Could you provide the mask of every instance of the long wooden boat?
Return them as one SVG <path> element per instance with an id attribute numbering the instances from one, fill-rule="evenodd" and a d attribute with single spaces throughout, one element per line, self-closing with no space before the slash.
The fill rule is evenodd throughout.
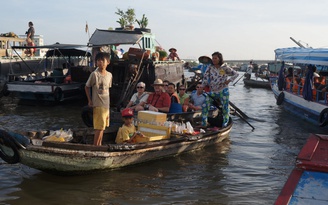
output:
<path id="1" fill-rule="evenodd" d="M 86 128 L 73 130 L 73 140 L 69 142 L 50 142 L 42 141 L 41 138 L 49 133 L 47 132 L 13 132 L 0 130 L 0 157 L 5 161 L 12 164 L 16 163 L 20 163 L 42 171 L 60 175 L 72 175 L 90 173 L 98 171 L 103 171 L 118 168 L 176 155 L 186 152 L 198 149 L 221 142 L 227 138 L 232 128 L 232 122 L 231 119 L 229 125 L 221 129 L 213 128 L 205 130 L 205 133 L 198 132 L 193 134 L 177 134 L 171 133 L 169 138 L 155 141 L 151 141 L 132 144 L 115 144 L 114 141 L 118 127 L 113 126 L 105 131 L 103 142 L 103 146 L 97 146 L 91 145 L 94 132 L 92 128 Z"/>
<path id="2" fill-rule="evenodd" d="M 311 134 L 303 148 L 301 150 L 296 160 L 296 165 L 285 184 L 276 200 L 275 204 L 278 205 L 306 204 L 328 204 L 328 194 L 327 196 L 328 188 L 328 160 L 327 162 L 328 154 L 328 135 Z"/>
<path id="3" fill-rule="evenodd" d="M 305 66 L 316 65 L 320 76 L 322 76 L 324 83 L 326 81 L 328 61 L 328 49 L 298 48 L 284 48 L 275 50 L 276 54 L 276 61 L 283 61 L 279 74 L 279 78 L 273 78 L 270 80 L 272 85 L 272 90 L 275 97 L 277 105 L 281 105 L 285 109 L 295 115 L 312 123 L 323 127 L 328 124 L 328 103 L 327 96 L 328 92 L 324 93 L 320 90 L 312 89 L 312 85 L 309 83 L 313 79 L 306 80 L 306 78 L 302 78 L 300 83 L 295 83 L 295 78 L 291 82 L 287 82 L 284 76 L 284 70 L 288 67 L 301 66 L 303 70 L 307 70 Z M 306 87 L 307 93 L 307 98 L 304 97 L 304 91 Z M 292 63 L 288 65 L 287 63 Z"/>
<path id="4" fill-rule="evenodd" d="M 256 88 L 262 88 L 271 89 L 271 86 L 270 81 L 269 81 L 265 79 L 261 80 L 247 79 L 243 79 L 245 87 L 246 86 Z"/>

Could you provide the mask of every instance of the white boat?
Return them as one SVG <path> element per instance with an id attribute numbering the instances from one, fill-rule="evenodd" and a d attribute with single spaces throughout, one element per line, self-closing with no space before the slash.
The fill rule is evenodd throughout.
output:
<path id="1" fill-rule="evenodd" d="M 321 90 L 312 89 L 310 79 L 313 74 L 309 73 L 308 77 L 301 79 L 301 83 L 297 82 L 295 76 L 291 82 L 285 82 L 286 78 L 284 76 L 284 69 L 287 67 L 285 63 L 292 63 L 288 66 L 300 66 L 305 70 L 305 66 L 314 65 L 318 68 L 319 74 L 323 79 L 322 83 L 326 84 L 328 60 L 328 49 L 300 48 L 283 48 L 275 50 L 277 61 L 283 61 L 282 66 L 279 72 L 279 78 L 271 78 L 272 90 L 277 101 L 277 105 L 281 105 L 288 111 L 314 124 L 325 126 L 328 124 L 328 108 L 327 93 L 322 93 Z"/>

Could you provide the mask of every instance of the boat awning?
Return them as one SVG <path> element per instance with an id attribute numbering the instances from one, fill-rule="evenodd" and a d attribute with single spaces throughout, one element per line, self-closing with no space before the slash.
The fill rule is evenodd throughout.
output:
<path id="1" fill-rule="evenodd" d="M 328 49 L 326 48 L 305 48 L 295 47 L 291 47 L 289 48 L 280 48 L 275 50 L 276 60 L 278 60 L 293 63 L 309 64 L 318 65 L 328 66 Z"/>
<path id="2" fill-rule="evenodd" d="M 91 55 L 92 54 L 88 51 L 79 49 L 71 48 L 73 49 L 52 49 L 47 51 L 46 53 L 46 57 L 50 57 L 55 56 L 59 57 L 60 56 L 69 56 L 67 57 L 76 56 L 86 56 L 90 57 Z"/>
<path id="3" fill-rule="evenodd" d="M 49 45 L 35 46 L 12 46 L 13 49 L 22 49 L 31 48 L 48 49 L 71 49 L 87 47 L 87 45 L 71 44 L 64 44 L 56 43 L 54 44 Z"/>
<path id="4" fill-rule="evenodd" d="M 120 44 L 135 44 L 139 42 L 143 36 L 142 32 L 140 31 L 126 31 L 108 30 L 104 30 L 96 29 L 96 30 L 92 35 L 89 41 L 88 46 L 94 47 L 99 46 L 115 45 Z"/>

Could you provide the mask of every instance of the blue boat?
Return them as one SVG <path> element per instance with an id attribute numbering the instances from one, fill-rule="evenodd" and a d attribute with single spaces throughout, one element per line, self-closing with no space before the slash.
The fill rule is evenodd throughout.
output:
<path id="1" fill-rule="evenodd" d="M 319 89 L 313 88 L 313 81 L 317 80 L 321 87 L 327 86 L 328 66 L 328 49 L 300 48 L 281 48 L 275 50 L 275 57 L 277 62 L 281 62 L 281 68 L 279 72 L 279 76 L 277 79 L 273 78 L 271 80 L 271 87 L 275 97 L 277 105 L 281 105 L 286 110 L 312 123 L 323 127 L 328 124 L 328 92 L 323 92 Z M 293 71 L 291 78 L 285 78 L 285 70 L 292 67 Z M 296 74 L 296 70 L 301 72 Z M 308 69 L 316 67 L 316 69 Z"/>
<path id="2" fill-rule="evenodd" d="M 296 165 L 294 169 L 291 173 L 282 190 L 275 203 L 277 205 L 311 204 L 321 205 L 328 204 L 328 158 L 328 135 L 311 134 L 306 143 L 300 152 L 298 156 L 296 161 Z"/>

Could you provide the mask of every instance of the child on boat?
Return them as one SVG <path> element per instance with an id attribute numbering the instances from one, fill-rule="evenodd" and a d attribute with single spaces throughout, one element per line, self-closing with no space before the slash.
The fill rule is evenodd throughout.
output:
<path id="1" fill-rule="evenodd" d="M 134 117 L 133 119 L 134 114 L 133 110 L 129 108 L 125 108 L 127 109 L 122 110 L 121 114 L 124 122 L 123 126 L 119 128 L 115 141 L 118 144 L 129 143 L 133 142 L 133 138 L 136 132 L 136 129 L 133 123 L 134 121 Z"/>

